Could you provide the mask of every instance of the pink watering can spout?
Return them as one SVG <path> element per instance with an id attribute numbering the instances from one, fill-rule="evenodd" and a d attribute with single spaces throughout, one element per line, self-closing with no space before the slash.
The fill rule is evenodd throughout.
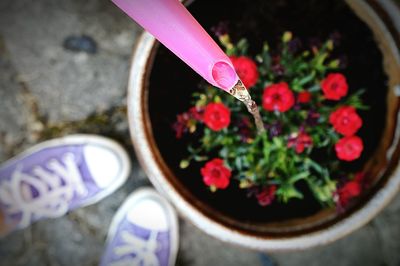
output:
<path id="1" fill-rule="evenodd" d="M 207 81 L 211 84 L 226 91 L 228 91 L 237 83 L 239 79 L 230 60 L 209 35 L 178 0 L 111 0 L 121 9 L 182 60 Z"/>

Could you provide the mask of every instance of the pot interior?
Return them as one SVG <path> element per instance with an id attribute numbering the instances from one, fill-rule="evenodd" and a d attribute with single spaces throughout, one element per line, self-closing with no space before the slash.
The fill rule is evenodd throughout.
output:
<path id="1" fill-rule="evenodd" d="M 303 41 L 303 45 L 328 38 L 330 34 L 338 31 L 341 35 L 341 43 L 335 52 L 335 56 L 346 56 L 348 66 L 343 72 L 347 77 L 351 93 L 361 88 L 366 90 L 362 100 L 371 108 L 361 113 L 364 123 L 358 135 L 363 139 L 365 148 L 362 157 L 353 164 L 345 165 L 350 171 L 361 170 L 370 167 L 370 172 L 375 176 L 385 170 L 385 162 L 375 159 L 381 157 L 386 150 L 377 151 L 382 138 L 391 138 L 394 129 L 387 130 L 388 94 L 387 78 L 383 65 L 383 56 L 370 29 L 352 10 L 344 1 L 328 0 L 324 1 L 310 0 L 283 0 L 275 1 L 255 0 L 251 1 L 241 0 L 234 1 L 226 0 L 195 0 L 188 9 L 207 31 L 221 21 L 229 21 L 229 33 L 234 42 L 243 37 L 248 38 L 250 45 L 250 54 L 254 54 L 261 50 L 262 42 L 266 39 L 273 48 L 283 32 L 289 30 Z M 177 114 L 186 111 L 190 106 L 190 95 L 198 89 L 198 84 L 203 80 L 199 76 L 164 47 L 155 45 L 153 49 L 153 61 L 147 65 L 147 79 L 144 87 L 149 89 L 147 101 L 151 127 L 154 139 L 162 158 L 169 169 L 165 173 L 166 177 L 184 197 L 188 202 L 212 219 L 240 230 L 246 230 L 271 235 L 275 233 L 290 232 L 334 221 L 349 213 L 339 214 L 334 209 L 323 210 L 304 185 L 302 189 L 306 195 L 304 200 L 293 200 L 288 204 L 276 204 L 266 207 L 259 206 L 253 198 L 248 198 L 245 190 L 238 189 L 238 185 L 235 181 L 227 189 L 212 193 L 203 183 L 200 173 L 201 164 L 192 163 L 188 169 L 180 170 L 179 161 L 187 155 L 186 148 L 191 136 L 177 140 L 171 126 Z M 370 197 L 369 193 L 353 207 L 353 211 L 361 206 Z"/>

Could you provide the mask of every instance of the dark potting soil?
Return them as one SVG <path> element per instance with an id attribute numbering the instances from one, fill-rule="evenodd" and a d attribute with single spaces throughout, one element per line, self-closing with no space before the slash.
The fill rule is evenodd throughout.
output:
<path id="1" fill-rule="evenodd" d="M 364 151 L 362 157 L 353 164 L 343 165 L 350 170 L 359 170 L 378 145 L 384 126 L 386 111 L 387 78 L 384 73 L 382 63 L 382 55 L 375 42 L 371 31 L 351 10 L 343 1 L 335 0 L 318 1 L 314 0 L 279 0 L 275 1 L 255 0 L 202 0 L 191 3 L 189 10 L 205 29 L 211 33 L 210 29 L 221 21 L 229 21 L 229 33 L 234 41 L 244 37 L 248 39 L 250 44 L 250 53 L 254 54 L 261 50 L 262 42 L 266 40 L 272 45 L 278 42 L 282 33 L 288 30 L 301 39 L 304 45 L 309 41 L 324 40 L 337 30 L 341 35 L 341 44 L 336 50 L 336 55 L 347 55 L 348 66 L 343 72 L 347 77 L 351 93 L 361 88 L 367 89 L 363 99 L 370 109 L 361 113 L 364 123 L 358 134 L 364 141 Z M 163 158 L 182 184 L 198 199 L 229 217 L 245 222 L 268 222 L 311 215 L 321 210 L 321 206 L 315 200 L 305 185 L 299 184 L 306 197 L 302 200 L 293 200 L 288 204 L 273 204 L 267 207 L 260 207 L 254 198 L 247 198 L 245 190 L 239 189 L 236 182 L 231 183 L 228 189 L 213 193 L 204 185 L 199 170 L 203 165 L 193 164 L 186 171 L 179 168 L 179 161 L 187 155 L 187 143 L 193 141 L 190 136 L 177 141 L 171 126 L 177 114 L 187 110 L 190 106 L 190 95 L 197 90 L 201 77 L 194 72 L 164 47 L 160 46 L 156 54 L 149 82 L 149 107 L 154 136 Z"/>

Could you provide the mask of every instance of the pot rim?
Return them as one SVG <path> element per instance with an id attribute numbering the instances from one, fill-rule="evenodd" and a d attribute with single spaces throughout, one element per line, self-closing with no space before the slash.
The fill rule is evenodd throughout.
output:
<path id="1" fill-rule="evenodd" d="M 298 250 L 305 249 L 315 246 L 332 242 L 360 228 L 374 218 L 395 196 L 400 188 L 400 166 L 395 167 L 389 179 L 364 204 L 362 208 L 358 208 L 348 215 L 325 227 L 294 236 L 276 237 L 272 238 L 247 234 L 239 230 L 232 229 L 217 221 L 210 218 L 199 210 L 196 206 L 186 200 L 166 176 L 172 174 L 164 162 L 156 146 L 152 132 L 149 118 L 147 102 L 148 86 L 147 81 L 150 74 L 147 67 L 153 60 L 158 43 L 150 33 L 144 32 L 137 41 L 131 61 L 131 66 L 128 87 L 128 117 L 131 136 L 138 159 L 145 172 L 157 190 L 166 196 L 175 206 L 179 213 L 190 221 L 201 230 L 214 237 L 226 242 L 258 250 L 279 251 Z M 398 8 L 392 2 L 378 3 L 374 1 L 365 2 L 354 0 L 345 1 L 351 6 L 357 6 L 364 9 L 367 15 L 380 22 L 377 26 L 385 35 L 391 49 L 400 50 L 400 19 L 397 24 L 393 24 L 393 17 L 400 12 L 392 12 Z M 397 112 L 397 125 L 395 129 L 395 149 L 399 147 L 400 127 L 400 114 Z M 384 12 L 385 20 L 375 11 Z M 400 56 L 394 59 L 400 67 Z M 400 85 L 393 90 L 400 90 Z M 393 53 L 399 55 L 398 51 Z M 397 97 L 399 93 L 395 93 Z"/>

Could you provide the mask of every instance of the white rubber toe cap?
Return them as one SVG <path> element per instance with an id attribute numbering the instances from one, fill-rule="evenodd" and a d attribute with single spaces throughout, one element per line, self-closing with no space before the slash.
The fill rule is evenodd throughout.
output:
<path id="1" fill-rule="evenodd" d="M 123 167 L 121 159 L 116 152 L 112 150 L 102 146 L 92 145 L 87 145 L 83 147 L 83 152 L 85 159 L 85 161 L 92 177 L 96 184 L 100 188 L 105 188 L 112 184 L 114 181 L 120 177 Z"/>
<path id="2" fill-rule="evenodd" d="M 148 199 L 143 199 L 137 202 L 131 209 L 127 215 L 127 219 L 132 223 L 151 230 L 164 231 L 168 231 L 170 226 L 166 216 L 168 215 L 159 203 L 154 200 L 150 198 L 146 198 Z"/>

